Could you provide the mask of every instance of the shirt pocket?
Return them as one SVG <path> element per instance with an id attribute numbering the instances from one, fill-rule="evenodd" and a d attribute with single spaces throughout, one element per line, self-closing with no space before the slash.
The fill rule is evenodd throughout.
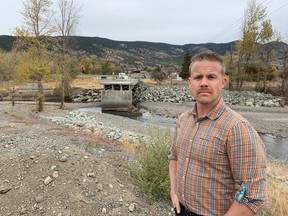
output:
<path id="1" fill-rule="evenodd" d="M 206 163 L 211 163 L 216 164 L 214 163 L 219 162 L 220 158 L 221 158 L 226 155 L 223 146 L 223 140 L 222 140 L 217 136 L 201 136 L 196 143 L 196 146 L 194 146 L 194 150 L 196 150 L 191 152 L 193 153 L 194 152 L 196 159 L 197 157 L 199 161 Z"/>

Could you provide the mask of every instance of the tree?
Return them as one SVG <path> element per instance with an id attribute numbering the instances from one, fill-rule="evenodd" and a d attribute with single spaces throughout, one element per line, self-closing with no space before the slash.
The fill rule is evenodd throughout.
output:
<path id="1" fill-rule="evenodd" d="M 182 79 L 186 80 L 188 79 L 190 75 L 189 68 L 191 61 L 192 55 L 187 51 L 186 50 L 184 57 L 183 62 L 181 66 L 181 70 L 179 74 L 179 75 Z"/>
<path id="2" fill-rule="evenodd" d="M 271 60 L 275 60 L 276 56 L 274 51 L 276 43 L 274 42 L 280 40 L 280 35 L 277 31 L 272 29 L 272 25 L 270 20 L 267 20 L 262 22 L 262 30 L 260 40 L 259 56 L 261 64 L 263 64 L 266 69 L 263 74 L 263 90 L 265 94 L 267 90 L 267 85 L 268 77 L 272 75 L 271 71 L 272 67 Z"/>
<path id="3" fill-rule="evenodd" d="M 152 79 L 156 80 L 159 85 L 159 81 L 160 82 L 168 78 L 168 75 L 162 71 L 160 66 L 158 66 L 153 70 L 151 75 Z"/>
<path id="4" fill-rule="evenodd" d="M 100 62 L 101 68 L 101 73 L 104 74 L 112 74 L 113 70 L 114 72 L 116 67 L 111 61 L 107 60 L 103 59 L 105 60 L 103 60 Z"/>
<path id="5" fill-rule="evenodd" d="M 90 56 L 92 67 L 92 74 L 96 74 L 96 68 L 97 60 L 97 56 L 96 55 L 92 55 Z"/>
<path id="6" fill-rule="evenodd" d="M 82 58 L 80 61 L 81 70 L 82 74 L 91 74 L 92 72 L 92 66 L 91 59 L 88 57 L 84 57 L 86 58 Z"/>
<path id="7" fill-rule="evenodd" d="M 235 63 L 235 57 L 232 52 L 232 49 L 229 53 L 229 51 L 225 53 L 224 57 L 224 61 L 226 66 L 226 74 L 228 75 L 229 81 L 228 79 L 229 83 L 229 90 L 233 90 L 233 83 L 236 79 L 235 74 L 235 66 L 234 61 Z"/>
<path id="8" fill-rule="evenodd" d="M 48 78 L 51 74 L 50 73 L 50 58 L 47 47 L 48 47 L 48 42 L 45 40 L 54 32 L 54 28 L 51 24 L 51 20 L 53 16 L 53 12 L 51 8 L 52 4 L 52 0 L 24 0 L 23 3 L 23 7 L 22 14 L 24 18 L 24 24 L 22 27 L 16 28 L 15 32 L 17 36 L 17 40 L 14 47 L 17 50 L 21 50 L 25 49 L 27 53 L 29 53 L 30 58 L 26 60 L 29 62 L 22 62 L 23 65 L 25 65 L 27 70 L 23 70 L 26 74 L 22 74 L 22 69 L 18 67 L 18 73 L 16 73 L 20 76 L 18 79 L 26 78 L 25 82 L 29 80 L 37 81 L 38 85 L 37 110 L 39 112 L 43 110 L 44 103 L 43 80 Z"/>
<path id="9" fill-rule="evenodd" d="M 287 84 L 286 82 L 288 78 L 288 63 L 287 65 L 288 61 L 288 44 L 286 43 L 284 43 L 285 49 L 284 49 L 283 66 L 283 70 L 281 74 L 282 81 L 281 86 L 281 95 L 284 96 L 287 94 L 286 90 Z"/>
<path id="10" fill-rule="evenodd" d="M 244 13 L 244 20 L 241 26 L 241 38 L 236 45 L 237 52 L 238 56 L 237 63 L 237 72 L 236 76 L 237 82 L 237 87 L 236 85 L 237 91 L 241 89 L 246 76 L 245 73 L 246 69 L 253 59 L 258 50 L 261 45 L 261 41 L 266 37 L 270 37 L 270 22 L 264 20 L 267 16 L 266 7 L 264 7 L 260 4 L 257 4 L 256 0 L 251 0 L 248 5 Z"/>
<path id="11" fill-rule="evenodd" d="M 173 82 L 173 73 L 174 69 L 173 66 L 169 65 L 165 66 L 162 68 L 162 71 L 168 76 L 166 77 L 170 79 L 170 83 L 172 86 Z"/>
<path id="12" fill-rule="evenodd" d="M 0 92 L 1 93 L 1 90 L 5 89 L 9 91 L 9 89 L 13 88 L 11 100 L 13 106 L 15 105 L 14 96 L 16 80 L 15 78 L 16 72 L 16 67 L 18 60 L 17 55 L 18 54 L 13 51 L 8 53 L 9 52 L 4 52 L 0 51 L 0 81 L 1 85 Z M 1 83 L 2 81 L 3 83 L 3 84 Z M 4 83 L 5 81 L 5 85 Z"/>
<path id="13" fill-rule="evenodd" d="M 3 51 L 0 51 L 0 82 L 3 81 L 11 81 L 15 75 L 15 66 L 17 62 L 17 59 L 15 53 L 13 52 L 8 53 Z"/>
<path id="14" fill-rule="evenodd" d="M 81 66 L 79 61 L 76 56 L 66 55 L 64 57 L 65 67 L 65 69 L 69 75 L 65 76 L 65 83 L 64 94 L 63 93 L 63 89 L 61 83 L 62 83 L 61 81 L 59 86 L 54 90 L 58 93 L 56 94 L 62 96 L 64 95 L 66 97 L 63 99 L 70 101 L 71 99 L 71 88 L 70 84 L 73 80 L 73 79 L 77 77 L 81 70 Z M 61 80 L 62 82 L 62 76 L 61 72 L 59 75 L 59 71 L 61 71 L 61 66 L 63 61 L 63 57 L 58 55 L 58 53 L 54 54 L 52 70 L 56 77 L 57 77 L 56 80 Z M 63 107 L 59 106 L 61 107 L 59 108 L 64 108 L 64 104 L 63 102 Z"/>
<path id="15" fill-rule="evenodd" d="M 68 72 L 67 71 L 67 61 L 64 60 L 68 58 L 64 56 L 66 56 L 68 52 L 68 47 L 71 36 L 75 34 L 79 21 L 81 17 L 82 6 L 79 6 L 78 3 L 73 0 L 58 0 L 59 17 L 56 20 L 56 32 L 61 34 L 61 38 L 60 36 L 61 52 L 61 60 L 60 64 L 61 72 L 61 101 L 60 108 L 64 110 L 65 92 L 65 88 L 67 89 L 69 84 L 68 81 L 70 80 L 70 76 Z"/>

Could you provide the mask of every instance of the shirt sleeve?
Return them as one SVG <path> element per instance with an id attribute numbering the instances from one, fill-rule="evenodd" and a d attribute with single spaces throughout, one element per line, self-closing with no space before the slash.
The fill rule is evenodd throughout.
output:
<path id="1" fill-rule="evenodd" d="M 234 125 L 234 126 L 229 134 L 227 145 L 228 156 L 231 164 L 232 173 L 236 183 L 235 199 L 240 192 L 243 185 L 246 187 L 246 192 L 243 198 L 242 202 L 246 205 L 255 213 L 259 211 L 263 206 L 265 201 L 266 187 L 266 168 L 265 147 L 260 137 L 250 123 L 244 120 Z"/>

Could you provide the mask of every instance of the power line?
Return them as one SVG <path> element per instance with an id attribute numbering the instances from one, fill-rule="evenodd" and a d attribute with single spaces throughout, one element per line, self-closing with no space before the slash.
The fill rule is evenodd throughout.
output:
<path id="1" fill-rule="evenodd" d="M 211 41 L 215 40 L 222 37 L 226 32 L 228 32 L 236 27 L 237 27 L 240 22 L 244 17 L 243 15 L 241 18 L 240 18 L 235 22 L 226 28 L 215 36 L 213 37 Z M 270 3 L 274 1 L 275 0 L 270 0 L 269 2 L 264 5 L 263 4 L 267 1 L 269 0 L 265 0 L 263 1 L 258 5 L 263 5 L 265 7 L 270 4 Z M 283 6 L 282 6 L 276 10 L 274 11 L 273 12 L 273 13 L 285 6 L 288 5 L 288 3 L 286 4 Z"/>
<path id="2" fill-rule="evenodd" d="M 288 5 L 288 2 L 286 3 L 280 7 L 268 14 L 267 16 L 270 16 L 272 14 L 285 7 Z"/>
<path id="3" fill-rule="evenodd" d="M 242 19 L 243 18 L 239 18 L 238 20 L 226 28 L 215 36 L 214 39 L 217 39 L 223 35 L 225 35 L 223 34 L 231 30 L 235 27 L 237 26 L 235 25 L 239 25 L 238 24 Z"/>

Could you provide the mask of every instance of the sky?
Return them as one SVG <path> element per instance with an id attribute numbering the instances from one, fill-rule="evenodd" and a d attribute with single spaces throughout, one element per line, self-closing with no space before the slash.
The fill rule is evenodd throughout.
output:
<path id="1" fill-rule="evenodd" d="M 78 2 L 82 7 L 80 23 L 77 29 L 77 35 L 82 36 L 97 37 L 101 37 L 119 41 L 138 41 L 159 42 L 178 45 L 208 43 L 225 43 L 240 39 L 240 27 L 243 22 L 244 13 L 250 0 L 192 0 L 73 0 Z M 0 0 L 1 4 L 0 11 L 0 35 L 12 35 L 13 30 L 23 24 L 23 18 L 21 11 L 23 7 L 21 0 Z M 284 38 L 288 38 L 288 0 L 257 0 L 257 3 L 261 4 L 267 8 L 267 19 L 270 19 L 273 26 Z M 56 11 L 57 0 L 53 0 L 54 6 Z"/>

